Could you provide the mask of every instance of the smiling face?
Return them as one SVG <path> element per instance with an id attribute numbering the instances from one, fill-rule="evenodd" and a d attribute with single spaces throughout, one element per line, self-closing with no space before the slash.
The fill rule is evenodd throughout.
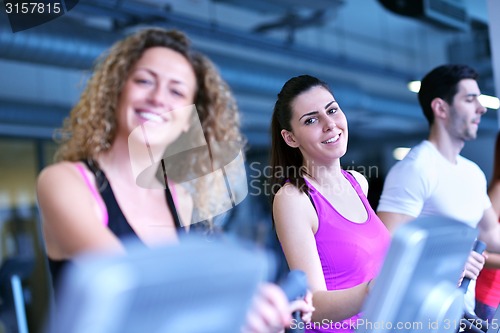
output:
<path id="1" fill-rule="evenodd" d="M 321 86 L 315 86 L 297 96 L 292 103 L 291 131 L 283 130 L 281 132 L 282 137 L 289 146 L 300 149 L 305 161 L 322 164 L 329 164 L 343 156 L 347 151 L 348 131 L 347 120 L 334 97 L 328 90 Z"/>
<path id="2" fill-rule="evenodd" d="M 459 82 L 457 92 L 453 99 L 453 103 L 449 106 L 446 102 L 449 111 L 447 121 L 445 125 L 450 135 L 458 140 L 467 141 L 475 139 L 477 136 L 477 132 L 481 117 L 487 110 L 481 104 L 478 99 L 480 92 L 477 82 L 472 79 L 464 79 Z"/>
<path id="3" fill-rule="evenodd" d="M 197 86 L 195 74 L 191 65 L 185 57 L 179 53 L 165 47 L 153 47 L 146 50 L 131 70 L 120 96 L 117 109 L 118 122 L 117 137 L 123 136 L 127 137 L 134 129 L 147 122 L 148 128 L 158 128 L 157 132 L 161 134 L 161 144 L 168 144 L 175 140 L 181 133 L 189 128 L 189 121 L 193 104 Z M 152 136 L 154 141 L 155 133 L 148 133 L 148 136 Z"/>

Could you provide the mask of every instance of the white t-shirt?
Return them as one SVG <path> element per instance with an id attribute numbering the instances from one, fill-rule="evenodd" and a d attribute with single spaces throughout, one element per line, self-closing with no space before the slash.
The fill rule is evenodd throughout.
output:
<path id="1" fill-rule="evenodd" d="M 484 174 L 477 164 L 459 155 L 456 164 L 449 162 L 430 141 L 425 140 L 410 150 L 406 157 L 394 165 L 389 172 L 386 178 L 377 211 L 399 213 L 415 217 L 434 216 L 445 216 L 465 223 L 474 228 L 476 227 L 485 212 L 491 205 L 487 192 L 487 182 Z M 474 313 L 475 295 L 475 281 L 471 281 L 465 297 L 465 306 L 469 312 Z"/>

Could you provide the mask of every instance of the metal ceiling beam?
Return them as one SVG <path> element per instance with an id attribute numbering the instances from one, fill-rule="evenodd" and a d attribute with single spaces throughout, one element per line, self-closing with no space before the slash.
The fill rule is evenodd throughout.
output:
<path id="1" fill-rule="evenodd" d="M 259 12 L 266 13 L 282 13 L 288 9 L 292 8 L 297 9 L 313 9 L 311 10 L 323 9 L 336 8 L 344 2 L 343 0 L 316 0 L 312 1 L 296 0 L 254 0 L 250 1 L 246 0 L 214 0 L 215 3 L 222 3 L 242 8 L 245 8 Z"/>
<path id="2" fill-rule="evenodd" d="M 147 24 L 180 29 L 193 36 L 231 45 L 232 47 L 251 48 L 276 54 L 322 64 L 326 66 L 351 70 L 362 74 L 405 80 L 413 76 L 413 72 L 405 72 L 376 65 L 363 61 L 338 55 L 318 49 L 307 47 L 290 45 L 285 42 L 219 25 L 174 13 L 164 8 L 134 1 L 121 2 L 118 8 L 115 2 L 88 0 L 79 4 L 72 10 L 76 12 L 81 11 L 87 13 L 97 12 L 102 15 L 117 19 L 117 11 L 124 19 L 134 22 L 143 17 Z M 9 59 L 45 63 L 51 62 L 55 65 L 76 68 L 88 68 L 97 56 L 114 41 L 120 38 L 123 34 L 116 32 L 109 32 L 82 25 L 78 27 L 78 23 L 61 17 L 56 20 L 28 30 L 16 33 L 12 33 L 7 21 L 0 22 L 0 57 Z"/>
<path id="3" fill-rule="evenodd" d="M 61 126 L 64 118 L 69 112 L 70 107 L 66 107 L 54 105 L 42 105 L 9 100 L 2 100 L 0 104 L 0 136 L 18 137 L 40 139 L 51 139 L 54 129 Z"/>
<path id="4" fill-rule="evenodd" d="M 0 58 L 71 68 L 89 69 L 97 57 L 115 41 L 124 35 L 117 33 L 108 32 L 85 26 L 77 27 L 73 21 L 61 18 L 54 21 L 32 29 L 17 33 L 12 33 L 6 22 L 0 22 Z M 286 80 L 292 76 L 302 74 L 293 64 L 287 64 L 285 60 L 281 67 L 268 64 L 258 59 L 251 61 L 243 60 L 230 55 L 211 50 L 203 51 L 210 56 L 219 67 L 222 74 L 234 90 L 274 97 Z M 356 87 L 341 81 L 334 77 L 325 77 L 322 73 L 318 73 L 327 81 L 335 82 L 333 89 L 339 93 L 344 90 L 345 99 L 353 98 L 360 107 L 375 108 L 378 103 L 369 106 L 364 102 L 377 97 L 370 95 Z M 392 99 L 383 99 L 385 107 L 380 110 L 392 110 L 396 113 L 405 114 L 405 109 L 414 107 L 412 103 L 397 102 Z M 311 52 L 311 62 L 322 60 L 328 68 L 339 66 L 339 62 L 322 52 Z M 198 27 L 194 30 L 201 34 L 209 34 L 208 38 L 212 38 L 218 41 L 226 41 L 225 37 L 218 34 L 212 29 Z M 263 38 L 256 39 L 249 38 L 254 41 L 254 48 L 267 49 L 261 45 L 271 47 L 280 47 L 266 42 Z M 370 65 L 370 73 L 377 73 L 385 78 L 390 75 L 390 71 Z M 286 55 L 291 63 L 295 57 L 303 63 L 305 59 L 298 54 L 291 56 L 289 52 L 276 52 L 277 57 Z M 344 59 L 340 66 L 345 68 L 345 63 L 350 63 L 358 70 L 364 68 L 361 64 L 351 60 Z M 407 78 L 410 74 L 402 73 L 395 73 L 396 78 Z M 243 38 L 238 38 L 239 43 L 246 43 Z M 142 14 L 145 9 L 135 11 Z M 126 11 L 133 11 L 129 7 Z M 189 26 L 193 28 L 193 21 Z M 394 107 L 389 107 L 392 102 Z"/>
<path id="5" fill-rule="evenodd" d="M 190 35 L 230 46 L 269 52 L 292 62 L 296 59 L 303 63 L 308 62 L 323 65 L 327 68 L 335 68 L 370 75 L 404 81 L 411 76 L 410 73 L 396 71 L 353 59 L 344 58 L 318 50 L 302 47 L 297 47 L 248 33 L 211 25 L 207 22 L 185 17 L 132 1 L 122 2 L 128 6 L 118 8 L 123 12 L 118 15 L 116 7 L 108 3 L 89 0 L 79 4 L 76 8 L 90 13 L 94 9 L 105 15 L 112 12 L 119 16 L 127 17 L 134 14 L 159 20 L 154 25 L 183 30 Z M 67 68 L 89 69 L 97 57 L 114 42 L 124 35 L 119 32 L 105 31 L 76 23 L 72 20 L 63 17 L 38 27 L 17 33 L 13 33 L 5 20 L 0 20 L 0 58 L 36 63 Z M 219 67 L 223 76 L 236 92 L 255 94 L 263 98 L 273 99 L 285 81 L 292 76 L 300 74 L 294 65 L 283 62 L 282 66 L 271 65 L 257 59 L 243 59 L 217 51 L 212 48 L 204 50 L 201 46 L 202 51 L 212 58 Z M 362 109 L 376 114 L 381 113 L 407 117 L 420 117 L 417 104 L 371 94 L 353 85 L 322 73 L 316 73 L 325 80 L 334 83 L 332 87 L 346 111 L 353 109 Z M 39 125 L 48 120 L 47 127 L 59 127 L 63 117 L 59 111 L 55 113 L 53 107 L 40 105 L 32 106 L 17 104 L 6 104 L 2 102 L 0 109 L 0 124 L 27 124 L 41 116 Z M 251 124 L 262 124 L 261 136 L 268 131 L 267 121 L 272 110 L 258 110 L 246 105 L 239 105 L 247 118 L 251 117 Z M 14 121 L 3 118 L 13 111 L 23 117 Z M 256 137 L 249 140 L 262 141 Z M 64 107 L 64 114 L 70 111 Z"/>
<path id="6" fill-rule="evenodd" d="M 0 20 L 0 58 L 48 65 L 66 68 L 88 69 L 96 58 L 98 56 L 116 40 L 119 38 L 119 34 L 83 27 L 77 27 L 73 22 L 61 18 L 40 26 L 31 29 L 16 33 L 12 33 L 7 20 Z"/>

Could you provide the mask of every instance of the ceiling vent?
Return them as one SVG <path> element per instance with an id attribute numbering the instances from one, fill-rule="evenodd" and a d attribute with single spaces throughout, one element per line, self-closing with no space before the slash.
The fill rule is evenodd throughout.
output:
<path id="1" fill-rule="evenodd" d="M 306 9 L 315 10 L 324 10 L 330 8 L 336 8 L 343 4 L 345 0 L 311 0 L 307 1 L 301 0 L 254 0 L 250 1 L 246 0 L 213 0 L 217 3 L 222 3 L 265 13 L 281 13 L 288 10 Z"/>
<path id="2" fill-rule="evenodd" d="M 465 6 L 463 0 L 378 0 L 386 9 L 401 15 L 424 20 L 442 27 L 456 29 L 456 30 L 467 31 L 470 29 L 469 17 Z"/>

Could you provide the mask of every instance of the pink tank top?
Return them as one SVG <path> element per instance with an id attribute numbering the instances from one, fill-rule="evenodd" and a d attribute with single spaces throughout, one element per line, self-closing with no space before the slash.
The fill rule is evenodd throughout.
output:
<path id="1" fill-rule="evenodd" d="M 91 193 L 94 198 L 98 204 L 101 211 L 103 215 L 103 223 L 104 225 L 108 225 L 109 216 L 108 215 L 107 209 L 101 196 L 98 192 L 95 186 L 92 182 L 88 176 L 84 166 L 80 163 L 75 163 L 76 167 L 80 173 Z"/>
<path id="2" fill-rule="evenodd" d="M 342 170 L 343 174 L 357 192 L 367 212 L 367 220 L 363 223 L 357 223 L 350 221 L 341 215 L 310 183 L 306 181 L 310 189 L 310 197 L 315 207 L 318 217 L 318 229 L 315 235 L 316 244 L 326 284 L 328 290 L 339 290 L 353 287 L 376 277 L 381 267 L 390 243 L 390 233 L 371 207 L 359 184 L 351 174 Z M 354 332 L 356 321 L 361 315 L 359 314 L 340 322 L 324 323 L 318 327 L 307 330 L 305 332 Z"/>

